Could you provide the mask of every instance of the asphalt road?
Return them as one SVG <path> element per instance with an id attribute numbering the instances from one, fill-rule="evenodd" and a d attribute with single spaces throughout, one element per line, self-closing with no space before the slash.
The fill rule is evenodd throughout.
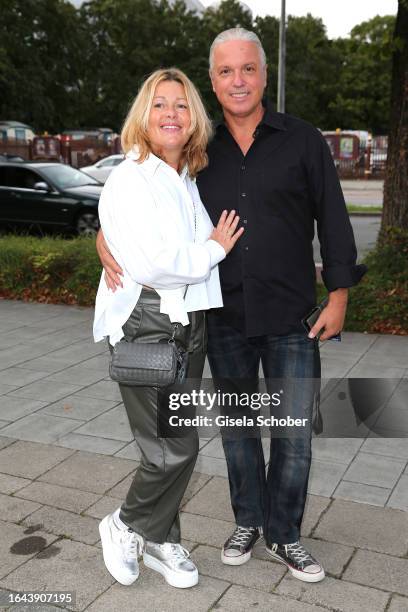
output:
<path id="1" fill-rule="evenodd" d="M 375 245 L 381 222 L 381 216 L 351 216 L 350 218 L 352 225 L 356 242 L 358 253 L 358 259 L 360 262 L 365 253 L 372 249 Z M 315 262 L 321 262 L 320 249 L 316 231 L 315 230 L 314 251 Z"/>

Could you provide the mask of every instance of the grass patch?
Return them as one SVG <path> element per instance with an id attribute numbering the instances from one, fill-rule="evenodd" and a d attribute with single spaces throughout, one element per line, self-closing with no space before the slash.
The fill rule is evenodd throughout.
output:
<path id="1" fill-rule="evenodd" d="M 408 335 L 408 232 L 395 228 L 390 228 L 383 236 L 382 242 L 364 258 L 364 263 L 368 266 L 368 271 L 359 284 L 350 289 L 349 300 L 345 325 L 346 331 Z M 323 285 L 318 285 L 318 297 L 321 301 L 327 293 Z"/>
<path id="2" fill-rule="evenodd" d="M 362 213 L 371 214 L 375 213 L 377 214 L 382 213 L 382 206 L 376 206 L 374 205 L 366 206 L 350 204 L 347 204 L 347 209 L 349 213 L 357 213 L 355 212 Z"/>
<path id="3" fill-rule="evenodd" d="M 58 238 L 8 235 L 0 238 L 0 297 L 48 303 L 77 304 L 83 306 L 93 306 L 101 272 L 101 266 L 95 250 L 95 240 L 88 238 L 77 238 L 70 240 Z M 408 335 L 408 232 L 392 228 L 383 237 L 382 243 L 366 256 L 365 261 L 369 270 L 359 285 L 351 288 L 345 328 L 348 331 Z M 319 302 L 327 293 L 323 285 L 318 285 Z"/>
<path id="4" fill-rule="evenodd" d="M 0 296 L 9 299 L 19 299 L 47 303 L 77 304 L 90 307 L 94 303 L 101 272 L 101 266 L 95 250 L 95 241 L 90 238 L 76 238 L 72 240 L 62 239 L 58 237 L 41 237 L 8 235 L 0 238 Z"/>

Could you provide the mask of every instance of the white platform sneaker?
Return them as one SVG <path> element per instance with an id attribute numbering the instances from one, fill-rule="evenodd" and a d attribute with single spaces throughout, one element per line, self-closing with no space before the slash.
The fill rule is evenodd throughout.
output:
<path id="1" fill-rule="evenodd" d="M 167 583 L 176 588 L 188 588 L 198 584 L 198 571 L 195 565 L 189 558 L 189 552 L 179 544 L 171 543 L 158 544 L 147 541 L 145 551 L 143 555 L 144 564 L 148 567 L 160 573 L 165 579 Z"/>
<path id="2" fill-rule="evenodd" d="M 144 549 L 144 542 L 143 538 L 125 525 L 119 518 L 120 508 L 113 513 L 106 516 L 99 525 L 99 529 L 102 545 L 105 565 L 110 574 L 120 583 L 124 585 L 130 585 L 135 582 L 139 575 L 139 567 L 138 560 Z"/>

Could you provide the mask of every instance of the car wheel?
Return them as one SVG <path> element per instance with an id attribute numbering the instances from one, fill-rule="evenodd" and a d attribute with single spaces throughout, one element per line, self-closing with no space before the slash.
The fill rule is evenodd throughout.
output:
<path id="1" fill-rule="evenodd" d="M 100 226 L 99 221 L 98 215 L 90 211 L 83 212 L 77 217 L 76 224 L 76 230 L 78 235 L 83 236 L 87 236 L 92 237 L 96 236 Z"/>

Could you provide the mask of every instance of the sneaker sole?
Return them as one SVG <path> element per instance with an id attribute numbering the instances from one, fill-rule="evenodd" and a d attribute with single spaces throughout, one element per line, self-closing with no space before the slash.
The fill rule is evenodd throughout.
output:
<path id="1" fill-rule="evenodd" d="M 111 540 L 110 535 L 110 530 L 108 524 L 108 517 L 106 517 L 99 523 L 99 531 L 101 538 L 103 557 L 106 568 L 116 581 L 125 586 L 129 586 L 135 582 L 139 575 L 139 570 L 136 576 L 130 576 L 124 573 L 122 569 L 106 554 L 105 549 L 108 547 Z"/>
<path id="2" fill-rule="evenodd" d="M 325 573 L 323 569 L 319 572 L 315 574 L 306 573 L 301 571 L 294 568 L 288 563 L 282 559 L 274 553 L 269 549 L 265 547 L 265 549 L 269 555 L 278 561 L 286 566 L 294 577 L 302 581 L 307 582 L 319 582 L 325 578 Z"/>
<path id="3" fill-rule="evenodd" d="M 233 557 L 225 555 L 223 549 L 221 552 L 221 559 L 222 563 L 227 565 L 238 566 L 244 564 L 250 560 L 251 556 L 251 551 L 241 555 Z"/>
<path id="4" fill-rule="evenodd" d="M 168 584 L 176 588 L 189 588 L 195 586 L 198 582 L 198 571 L 188 573 L 188 575 L 184 574 L 184 575 L 174 572 L 168 568 L 159 560 L 147 553 L 143 553 L 143 558 L 144 564 L 149 568 L 161 574 Z"/>

